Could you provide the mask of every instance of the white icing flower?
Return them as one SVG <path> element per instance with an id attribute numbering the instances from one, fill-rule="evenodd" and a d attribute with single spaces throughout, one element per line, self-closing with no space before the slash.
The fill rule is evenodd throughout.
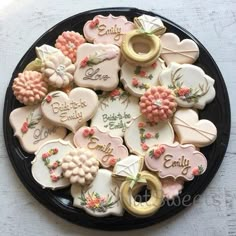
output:
<path id="1" fill-rule="evenodd" d="M 48 79 L 49 84 L 53 86 L 53 87 L 60 88 L 66 87 L 73 79 L 73 75 L 75 70 L 75 66 L 68 57 L 64 56 L 61 52 L 60 54 L 52 55 L 48 57 L 45 61 L 43 71 L 46 76 Z"/>
<path id="2" fill-rule="evenodd" d="M 91 183 L 94 179 L 96 175 L 99 168 L 99 163 L 95 158 L 93 154 L 88 150 L 83 148 L 77 148 L 69 153 L 63 158 L 62 163 L 62 168 L 64 176 L 64 177 L 69 178 L 71 183 L 73 184 L 77 183 L 83 186 L 84 185 Z"/>

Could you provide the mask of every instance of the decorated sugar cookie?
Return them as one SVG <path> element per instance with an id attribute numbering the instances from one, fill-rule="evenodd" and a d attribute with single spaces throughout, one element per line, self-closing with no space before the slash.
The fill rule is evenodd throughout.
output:
<path id="1" fill-rule="evenodd" d="M 132 22 L 128 21 L 127 20 L 125 16 L 119 16 L 117 17 L 110 14 L 107 16 L 98 15 L 93 18 L 93 20 L 89 20 L 84 26 L 83 30 L 85 38 L 90 42 L 107 44 L 114 44 L 118 46 L 120 46 L 121 43 L 124 35 L 128 32 L 134 29 L 134 25 Z"/>
<path id="2" fill-rule="evenodd" d="M 110 133 L 101 131 L 96 127 L 88 128 L 90 127 L 82 127 L 75 133 L 74 138 L 74 142 L 77 147 L 83 147 L 89 149 L 95 155 L 97 159 L 101 164 L 105 168 L 114 166 L 116 162 L 125 158 L 128 156 L 128 151 L 126 147 L 122 144 L 123 142 L 122 138 L 115 136 L 110 135 Z"/>
<path id="3" fill-rule="evenodd" d="M 148 89 L 153 86 L 157 86 L 158 81 L 158 77 L 162 70 L 166 68 L 163 61 L 159 59 L 150 66 L 148 67 L 135 66 L 127 62 L 124 63 L 121 68 L 121 81 L 123 84 L 125 89 L 131 94 L 138 97 L 142 96 L 147 90 Z"/>
<path id="4" fill-rule="evenodd" d="M 9 119 L 11 125 L 14 130 L 14 134 L 19 140 L 22 147 L 25 151 L 29 153 L 33 153 L 45 142 L 53 139 L 64 138 L 66 134 L 66 130 L 65 128 L 54 125 L 50 122 L 44 118 L 39 105 L 37 106 L 27 106 L 15 109 L 11 113 Z"/>
<path id="5" fill-rule="evenodd" d="M 62 158 L 64 158 L 66 154 L 76 149 L 68 142 L 59 139 L 57 140 L 52 140 L 45 143 L 36 151 L 34 160 L 32 162 L 32 166 L 31 170 L 33 178 L 44 188 L 49 188 L 53 189 L 62 188 L 69 186 L 70 184 L 69 180 L 63 176 L 63 174 L 61 166 L 62 162 Z"/>
<path id="6" fill-rule="evenodd" d="M 78 184 L 83 186 L 91 183 L 94 179 L 96 175 L 99 168 L 99 163 L 92 152 L 91 153 L 88 149 L 82 148 L 78 148 L 68 153 L 67 153 L 65 157 L 63 157 L 61 166 L 63 171 L 63 175 L 64 177 L 69 179 L 71 184 L 75 184 L 78 183 Z"/>
<path id="7" fill-rule="evenodd" d="M 152 171 L 156 171 L 160 178 L 172 177 L 176 179 L 181 177 L 188 181 L 193 180 L 194 176 L 201 175 L 206 171 L 207 165 L 207 161 L 205 157 L 201 152 L 197 151 L 193 145 L 189 144 L 183 145 L 177 143 L 172 145 L 168 144 L 164 144 L 150 148 L 147 152 L 145 156 L 145 163 L 148 169 Z"/>
<path id="8" fill-rule="evenodd" d="M 205 72 L 199 67 L 193 65 L 185 64 L 181 65 L 176 63 L 171 63 L 166 70 L 162 71 L 159 77 L 160 84 L 173 90 L 176 97 L 176 100 L 179 106 L 184 107 L 193 107 L 199 109 L 203 109 L 207 103 L 209 103 L 213 100 L 215 96 L 214 81 L 212 78 L 205 74 Z"/>
<path id="9" fill-rule="evenodd" d="M 120 51 L 118 47 L 114 45 L 110 44 L 105 45 L 99 44 L 95 45 L 87 43 L 85 43 L 78 48 L 77 53 L 77 62 L 76 60 L 77 67 L 75 73 L 75 83 L 79 86 L 92 88 L 96 90 L 110 91 L 116 88 L 118 84 L 119 80 L 118 75 L 118 71 L 120 70 L 119 61 L 120 55 Z"/>
<path id="10" fill-rule="evenodd" d="M 121 202 L 124 208 L 131 214 L 137 217 L 147 217 L 152 215 L 158 211 L 161 206 L 162 201 L 163 197 L 162 186 L 160 180 L 153 174 L 148 171 L 141 171 L 135 178 L 129 177 L 121 184 L 120 191 Z M 146 194 L 143 196 L 139 195 L 139 191 L 140 192 L 145 185 L 150 191 L 150 197 Z"/>
<path id="11" fill-rule="evenodd" d="M 56 88 L 63 88 L 67 86 L 73 81 L 74 77 L 75 66 L 68 57 L 64 56 L 62 53 L 58 53 L 60 54 L 51 55 L 46 58 L 43 65 L 42 70 L 48 83 L 52 86 Z"/>
<path id="12" fill-rule="evenodd" d="M 42 66 L 42 61 L 38 58 L 36 58 L 36 59 L 30 62 L 25 68 L 23 72 L 26 71 L 34 71 L 41 72 Z"/>
<path id="13" fill-rule="evenodd" d="M 146 15 L 142 15 L 134 18 L 135 26 L 136 24 L 137 29 L 133 30 L 125 35 L 121 45 L 121 51 L 125 59 L 131 64 L 138 66 L 147 67 L 155 63 L 160 54 L 161 50 L 160 38 L 156 36 L 165 32 L 165 28 L 160 18 Z"/>
<path id="14" fill-rule="evenodd" d="M 162 186 L 163 193 L 163 197 L 169 200 L 173 199 L 178 196 L 181 192 L 183 188 L 184 181 L 183 180 L 179 178 L 180 179 L 175 179 L 171 177 L 169 178 L 160 179 Z"/>
<path id="15" fill-rule="evenodd" d="M 144 160 L 143 157 L 141 157 L 134 155 L 129 155 L 128 157 L 116 163 L 113 170 L 113 175 L 115 178 L 120 177 L 131 178 L 135 179 L 140 171 L 143 169 Z"/>
<path id="16" fill-rule="evenodd" d="M 161 57 L 166 63 L 168 66 L 171 62 L 175 62 L 181 64 L 193 64 L 197 59 L 199 55 L 199 49 L 197 45 L 193 40 L 189 39 L 185 39 L 181 41 L 177 35 L 173 33 L 166 33 L 160 37 L 162 46 Z"/>
<path id="17" fill-rule="evenodd" d="M 67 128 L 74 132 L 93 116 L 97 109 L 98 102 L 98 98 L 96 93 L 90 89 L 82 88 L 75 88 L 67 95 L 66 93 L 59 91 L 54 91 L 48 94 L 41 104 L 41 108 L 44 116 L 52 122 L 56 124 Z"/>
<path id="18" fill-rule="evenodd" d="M 71 188 L 71 195 L 74 197 L 73 206 L 84 209 L 87 213 L 93 216 L 100 217 L 104 217 L 110 215 L 115 215 L 119 216 L 123 215 L 123 209 L 120 202 L 119 192 L 119 188 L 117 184 L 112 180 L 112 172 L 108 170 L 104 169 L 99 169 L 95 179 L 88 187 L 83 187 L 77 184 L 73 184 Z"/>
<path id="19" fill-rule="evenodd" d="M 12 87 L 13 92 L 17 100 L 25 105 L 35 105 L 40 103 L 46 95 L 48 92 L 48 86 L 46 82 L 44 80 L 42 73 L 35 71 L 24 71 L 23 73 L 19 73 L 18 75 L 19 76 L 14 79 Z"/>
<path id="20" fill-rule="evenodd" d="M 81 44 L 85 43 L 85 40 L 83 36 L 77 32 L 71 31 L 66 31 L 59 35 L 56 41 L 55 46 L 57 48 L 66 56 L 70 58 L 73 63 L 75 63 L 76 59 L 76 55 L 77 49 Z"/>
<path id="21" fill-rule="evenodd" d="M 146 152 L 149 148 L 150 147 L 156 144 L 167 143 L 172 144 L 174 141 L 174 134 L 173 129 L 169 122 L 167 121 L 159 122 L 156 124 L 151 123 L 144 118 L 146 117 L 140 116 L 139 117 L 135 119 L 127 129 L 124 136 L 125 142 L 131 153 L 134 153 L 138 155 L 144 156 Z"/>
<path id="22" fill-rule="evenodd" d="M 172 124 L 175 131 L 178 137 L 179 142 L 182 144 L 186 144 L 190 143 L 198 147 L 203 147 L 209 145 L 214 142 L 217 136 L 217 130 L 215 126 L 211 121 L 204 119 L 199 120 L 197 112 L 191 109 L 179 109 L 175 114 L 173 118 Z"/>
<path id="23" fill-rule="evenodd" d="M 61 54 L 61 51 L 56 48 L 46 44 L 43 45 L 39 47 L 36 47 L 35 50 L 38 58 L 43 62 L 45 62 L 45 61 L 49 56 L 54 55 Z"/>
<path id="24" fill-rule="evenodd" d="M 146 91 L 140 99 L 140 109 L 142 114 L 151 122 L 157 122 L 167 120 L 172 117 L 176 109 L 177 105 L 175 97 L 170 89 L 168 89 L 162 86 L 158 86 L 156 87 L 152 87 Z"/>
<path id="25" fill-rule="evenodd" d="M 95 115 L 92 119 L 91 125 L 100 128 L 100 129 L 108 132 L 112 135 L 119 136 L 123 136 L 126 129 L 132 120 L 140 115 L 140 111 L 138 102 L 139 102 L 138 98 L 132 96 L 128 93 L 118 88 L 111 92 L 100 96 L 98 109 Z"/>

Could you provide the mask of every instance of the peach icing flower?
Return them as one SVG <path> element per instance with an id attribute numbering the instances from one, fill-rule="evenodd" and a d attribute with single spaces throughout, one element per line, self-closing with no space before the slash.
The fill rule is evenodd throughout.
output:
<path id="1" fill-rule="evenodd" d="M 133 78 L 132 81 L 132 85 L 134 86 L 138 86 L 139 84 L 139 82 L 137 78 Z"/>
<path id="2" fill-rule="evenodd" d="M 149 147 L 148 146 L 146 143 L 141 143 L 141 146 L 144 151 L 148 150 Z"/>
<path id="3" fill-rule="evenodd" d="M 48 57 L 45 61 L 44 66 L 42 69 L 43 72 L 46 76 L 49 84 L 54 87 L 58 88 L 62 88 L 67 86 L 72 82 L 74 77 L 73 77 L 75 69 L 75 65 L 71 63 L 71 60 L 67 57 L 62 54 L 63 53 L 59 53 L 56 55 L 52 55 Z"/>
<path id="4" fill-rule="evenodd" d="M 110 94 L 111 97 L 115 97 L 120 95 L 120 93 L 119 89 L 114 89 L 116 90 L 113 90 Z"/>
<path id="5" fill-rule="evenodd" d="M 145 127 L 145 123 L 143 122 L 139 122 L 138 125 L 139 128 L 141 128 Z"/>
<path id="6" fill-rule="evenodd" d="M 80 63 L 80 67 L 86 67 L 89 60 L 88 56 L 86 56 Z"/>
<path id="7" fill-rule="evenodd" d="M 24 122 L 21 128 L 21 132 L 23 133 L 27 133 L 28 129 L 28 122 Z"/>
<path id="8" fill-rule="evenodd" d="M 190 89 L 186 87 L 183 87 L 178 90 L 178 95 L 180 96 L 184 96 L 190 93 Z"/>
<path id="9" fill-rule="evenodd" d="M 89 25 L 90 28 L 92 29 L 96 27 L 99 23 L 99 19 L 94 19 L 96 20 L 92 20 Z"/>
<path id="10" fill-rule="evenodd" d="M 171 90 L 161 86 L 156 86 L 158 87 L 152 87 L 146 91 L 140 99 L 140 104 L 139 102 L 141 113 L 151 122 L 156 122 L 154 123 L 164 120 L 166 120 L 173 116 L 174 111 L 175 112 L 177 105 L 175 98 L 173 95 Z"/>
<path id="11" fill-rule="evenodd" d="M 71 59 L 72 62 L 75 63 L 76 59 L 77 48 L 82 44 L 85 43 L 85 40 L 83 36 L 76 32 L 72 31 L 65 31 L 67 32 L 63 32 L 57 39 L 56 42 L 55 47 L 62 51 L 63 54 Z"/>
<path id="12" fill-rule="evenodd" d="M 111 166 L 115 166 L 115 165 L 117 161 L 117 160 L 114 156 L 110 158 L 109 161 L 109 165 Z"/>
<path id="13" fill-rule="evenodd" d="M 148 133 L 145 134 L 145 138 L 149 139 L 152 138 L 152 134 L 148 132 Z"/>
<path id="14" fill-rule="evenodd" d="M 15 95 L 17 100 L 25 105 L 32 105 L 39 104 L 47 94 L 48 92 L 48 86 L 43 77 L 41 73 L 34 71 L 24 71 L 23 73 L 19 73 L 17 78 L 14 79 L 13 85 L 12 87 L 14 95 Z"/>

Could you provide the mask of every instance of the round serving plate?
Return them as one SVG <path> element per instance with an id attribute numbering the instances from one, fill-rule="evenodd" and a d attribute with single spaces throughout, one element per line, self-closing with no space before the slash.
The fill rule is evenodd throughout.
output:
<path id="1" fill-rule="evenodd" d="M 193 203 L 201 194 L 212 180 L 218 169 L 224 157 L 228 143 L 230 132 L 230 105 L 227 90 L 222 76 L 216 64 L 211 56 L 201 43 L 188 32 L 184 29 L 169 20 L 154 13 L 134 8 L 106 8 L 102 9 L 98 9 L 85 12 L 75 15 L 59 23 L 45 33 L 33 44 L 22 58 L 16 67 L 13 73 L 6 93 L 4 110 L 3 115 L 3 125 L 5 142 L 10 160 L 17 174 L 22 182 L 29 191 L 40 203 L 59 216 L 73 223 L 90 228 L 106 230 L 127 230 L 141 228 L 163 221 L 176 214 Z M 44 189 L 38 184 L 34 180 L 31 174 L 31 162 L 35 156 L 23 151 L 19 143 L 17 138 L 13 136 L 13 131 L 9 122 L 9 116 L 12 110 L 18 107 L 22 106 L 15 98 L 12 91 L 12 87 L 13 79 L 17 76 L 19 72 L 22 72 L 28 63 L 36 58 L 35 47 L 45 44 L 54 45 L 56 38 L 64 31 L 76 31 L 82 34 L 85 22 L 91 19 L 98 14 L 105 15 L 111 14 L 115 16 L 125 15 L 132 22 L 134 17 L 146 14 L 160 17 L 167 29 L 167 32 L 172 32 L 178 35 L 181 40 L 185 38 L 190 38 L 198 44 L 200 51 L 200 55 L 198 60 L 194 64 L 200 67 L 210 76 L 215 80 L 215 84 L 216 96 L 213 102 L 207 105 L 204 110 L 199 112 L 200 119 L 207 119 L 213 122 L 217 128 L 218 133 L 216 141 L 211 145 L 201 149 L 208 160 L 208 167 L 206 172 L 201 176 L 196 178 L 192 181 L 185 183 L 183 191 L 178 197 L 171 201 L 165 201 L 163 205 L 158 212 L 150 217 L 144 218 L 138 218 L 126 213 L 121 217 L 113 216 L 98 218 L 86 214 L 83 210 L 73 207 L 73 200 L 70 194 L 70 188 L 55 191 L 48 189 Z"/>

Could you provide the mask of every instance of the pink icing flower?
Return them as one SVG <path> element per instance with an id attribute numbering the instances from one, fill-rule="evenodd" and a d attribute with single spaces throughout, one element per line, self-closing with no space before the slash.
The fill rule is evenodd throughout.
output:
<path id="1" fill-rule="evenodd" d="M 90 135 L 94 135 L 95 131 L 92 127 L 89 132 Z"/>
<path id="2" fill-rule="evenodd" d="M 163 155 L 164 151 L 165 153 L 165 147 L 164 146 L 160 146 L 159 149 Z"/>
<path id="3" fill-rule="evenodd" d="M 152 138 L 152 134 L 148 132 L 148 133 L 145 134 L 145 137 L 148 139 Z"/>
<path id="4" fill-rule="evenodd" d="M 88 63 L 89 59 L 87 56 L 80 62 L 80 67 L 86 67 Z"/>
<path id="5" fill-rule="evenodd" d="M 150 122 L 156 123 L 163 120 L 167 120 L 171 117 L 172 117 L 176 109 L 177 105 L 175 98 L 170 89 L 160 86 L 156 86 L 158 87 L 152 87 L 146 91 L 140 99 L 139 103 L 141 112 Z"/>
<path id="6" fill-rule="evenodd" d="M 115 97 L 120 95 L 120 93 L 119 89 L 114 89 L 116 90 L 113 90 L 110 94 L 111 97 Z"/>
<path id="7" fill-rule="evenodd" d="M 54 154 L 57 154 L 58 153 L 58 149 L 56 148 L 53 149 Z"/>
<path id="8" fill-rule="evenodd" d="M 141 143 L 141 146 L 144 151 L 148 150 L 149 147 L 148 146 L 146 143 Z"/>
<path id="9" fill-rule="evenodd" d="M 198 167 L 194 167 L 192 170 L 192 174 L 195 176 L 196 176 L 200 174 L 199 169 Z"/>
<path id="10" fill-rule="evenodd" d="M 49 154 L 47 153 L 43 153 L 42 156 L 43 161 L 44 160 L 48 158 L 49 156 Z"/>
<path id="11" fill-rule="evenodd" d="M 139 82 L 137 78 L 133 78 L 132 81 L 132 85 L 136 87 L 137 86 L 139 85 Z"/>
<path id="12" fill-rule="evenodd" d="M 141 128 L 145 127 L 145 123 L 143 122 L 139 122 L 138 125 L 139 128 Z"/>
<path id="13" fill-rule="evenodd" d="M 110 166 L 115 166 L 115 165 L 117 161 L 117 160 L 114 156 L 110 158 L 109 161 Z"/>
<path id="14" fill-rule="evenodd" d="M 24 134 L 25 133 L 27 133 L 28 129 L 28 122 L 24 122 L 21 128 L 21 132 Z"/>
<path id="15" fill-rule="evenodd" d="M 57 38 L 56 42 L 55 47 L 62 51 L 62 53 L 66 56 L 70 58 L 73 63 L 76 61 L 77 48 L 82 44 L 86 42 L 85 41 L 84 37 L 80 34 L 76 32 L 72 31 L 65 31 L 67 32 L 64 32 Z"/>
<path id="16" fill-rule="evenodd" d="M 59 166 L 58 162 L 54 162 L 52 166 L 53 169 L 55 169 Z"/>
<path id="17" fill-rule="evenodd" d="M 162 153 L 161 154 L 160 148 L 159 150 L 158 148 L 154 150 L 154 156 L 155 158 L 159 158 Z"/>
<path id="18" fill-rule="evenodd" d="M 92 29 L 96 27 L 99 23 L 99 19 L 94 19 L 96 20 L 91 21 L 89 25 L 90 28 Z"/>
<path id="19" fill-rule="evenodd" d="M 50 174 L 50 177 L 53 182 L 57 182 L 59 178 L 57 176 L 52 174 L 51 176 Z"/>
<path id="20" fill-rule="evenodd" d="M 83 135 L 84 137 L 88 137 L 90 134 L 90 129 L 89 128 L 85 128 L 83 131 Z"/>
<path id="21" fill-rule="evenodd" d="M 147 73 L 145 71 L 141 70 L 139 74 L 141 77 L 145 77 Z"/>
<path id="22" fill-rule="evenodd" d="M 157 66 L 157 62 L 155 62 L 151 65 L 154 70 Z"/>
<path id="23" fill-rule="evenodd" d="M 46 98 L 46 102 L 49 103 L 51 102 L 52 98 L 52 96 L 48 95 Z"/>
<path id="24" fill-rule="evenodd" d="M 186 87 L 183 87 L 178 90 L 178 95 L 180 96 L 184 96 L 190 93 L 190 89 Z"/>

